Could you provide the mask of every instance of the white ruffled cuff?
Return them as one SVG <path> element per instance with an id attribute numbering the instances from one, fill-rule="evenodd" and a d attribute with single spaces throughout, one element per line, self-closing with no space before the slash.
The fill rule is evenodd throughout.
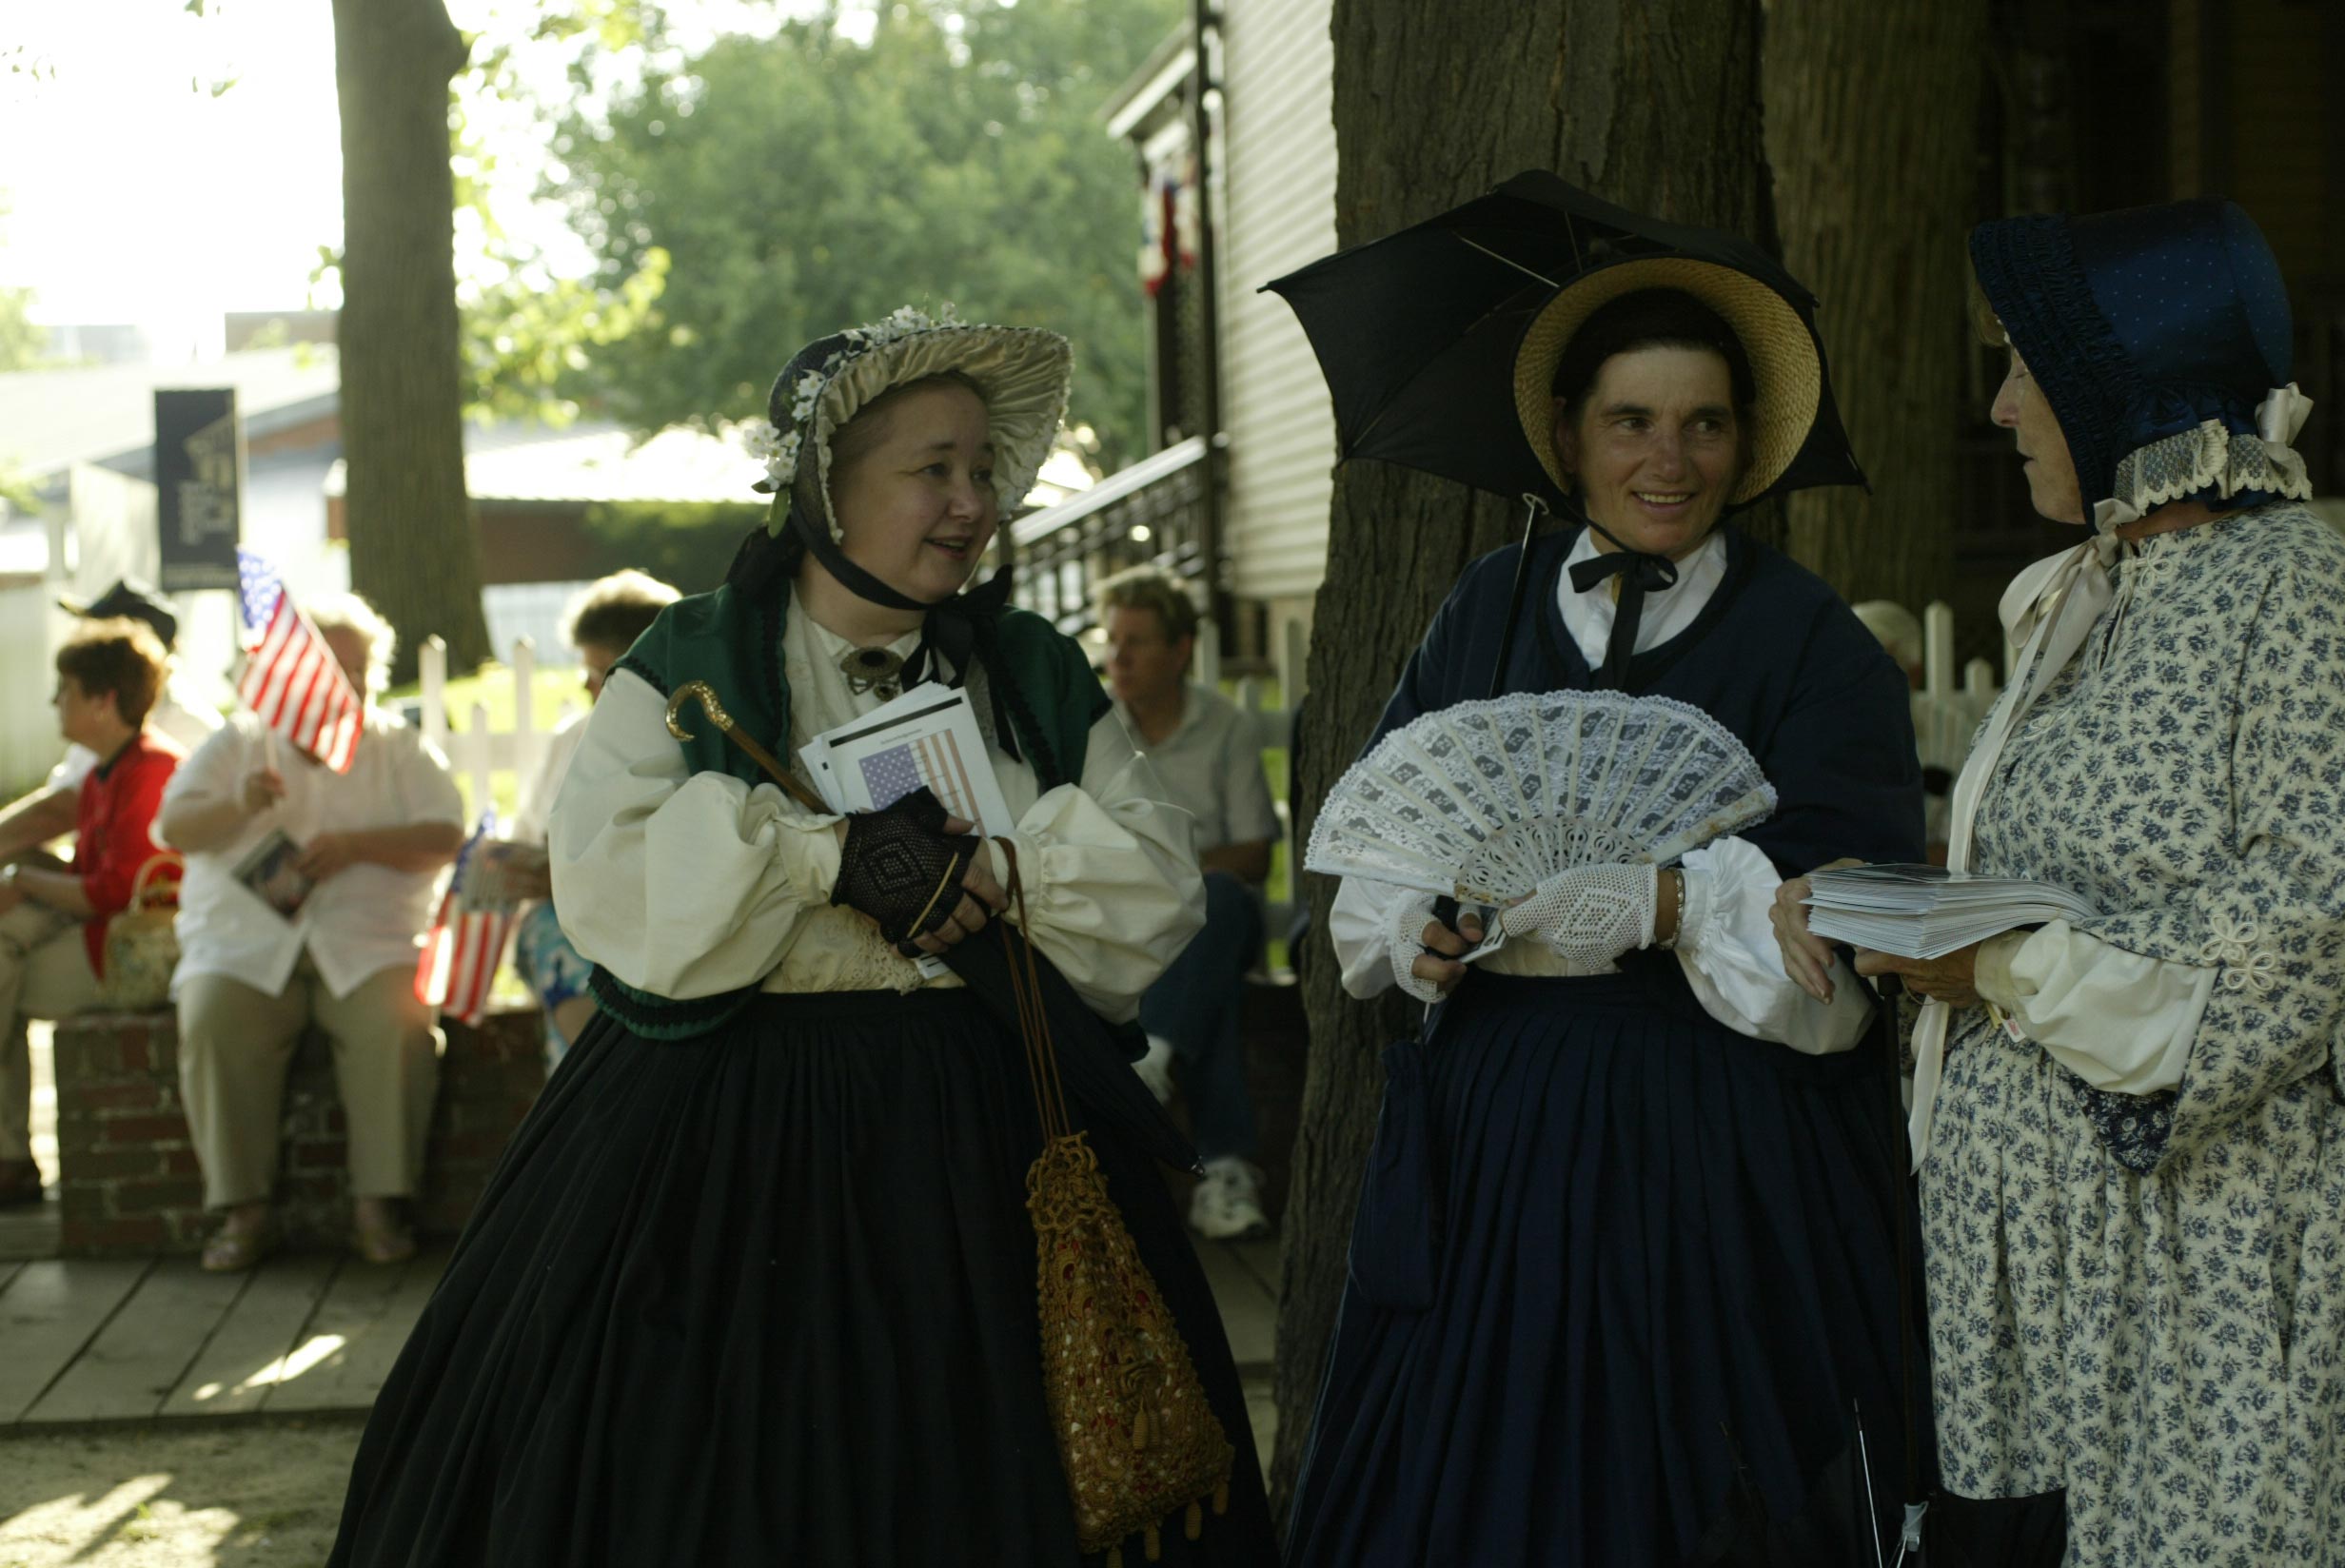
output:
<path id="1" fill-rule="evenodd" d="M 1437 984 L 1413 974 L 1413 961 L 1427 951 L 1421 940 L 1427 924 L 1431 920 L 1435 895 L 1428 893 L 1403 900 L 1394 908 L 1387 933 L 1390 967 L 1396 983 L 1404 992 L 1429 1005 L 1443 998 Z"/>

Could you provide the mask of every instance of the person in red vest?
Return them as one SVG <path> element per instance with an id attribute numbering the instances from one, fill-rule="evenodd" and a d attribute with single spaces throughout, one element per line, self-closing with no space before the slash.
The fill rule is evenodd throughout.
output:
<path id="1" fill-rule="evenodd" d="M 140 867 L 160 853 L 149 833 L 165 786 L 185 755 L 175 740 L 145 728 L 165 680 L 167 655 L 156 636 L 141 621 L 125 617 L 86 621 L 57 653 L 55 704 L 64 739 L 91 751 L 99 760 L 79 785 L 75 845 L 70 862 L 10 864 L 0 870 L 0 1205 L 39 1201 L 43 1185 L 30 1149 L 30 1075 L 26 1019 L 62 1017 L 97 1002 L 107 923 L 128 905 Z"/>

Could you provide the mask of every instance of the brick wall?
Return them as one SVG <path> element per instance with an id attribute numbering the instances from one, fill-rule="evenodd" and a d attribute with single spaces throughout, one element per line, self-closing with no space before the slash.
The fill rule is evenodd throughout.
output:
<path id="1" fill-rule="evenodd" d="M 174 1015 L 157 1012 L 87 1014 L 57 1023 L 55 1036 L 62 1252 L 70 1257 L 193 1251 L 208 1231 L 199 1172 L 181 1106 Z M 452 1235 L 462 1228 L 499 1155 L 544 1080 L 540 1017 L 531 1011 L 492 1014 L 478 1028 L 443 1022 L 446 1042 L 415 1218 L 423 1235 Z M 350 1224 L 345 1127 L 325 1036 L 306 1032 L 288 1073 L 283 1114 L 277 1215 L 287 1245 L 343 1245 Z"/>

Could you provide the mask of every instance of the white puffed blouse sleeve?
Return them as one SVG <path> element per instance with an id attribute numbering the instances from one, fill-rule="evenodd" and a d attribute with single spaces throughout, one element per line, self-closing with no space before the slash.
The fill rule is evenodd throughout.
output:
<path id="1" fill-rule="evenodd" d="M 1066 784 L 1043 793 L 1019 813 L 1013 842 L 1022 882 L 1032 941 L 1097 1012 L 1115 1023 L 1135 1017 L 1140 995 L 1167 968 L 1205 922 L 1204 886 L 1192 845 L 1193 824 L 1188 813 L 1167 803 L 1152 764 L 1135 749 L 1112 712 L 1092 725 L 1079 786 Z M 1007 888 L 1009 868 L 999 844 L 992 846 L 995 877 Z M 1008 794 L 1011 768 L 995 756 Z"/>
<path id="2" fill-rule="evenodd" d="M 554 895 L 565 933 L 581 953 L 638 990 L 682 1001 L 758 985 L 780 964 L 809 910 L 826 906 L 839 866 L 835 815 L 809 813 L 769 782 L 754 786 L 714 771 L 693 774 L 665 726 L 665 701 L 650 684 L 623 667 L 613 672 L 590 716 L 550 817 L 547 848 Z"/>
<path id="3" fill-rule="evenodd" d="M 2145 1096 L 2181 1084 L 2191 1049 L 2219 975 L 2217 968 L 2132 953 L 2059 920 L 2033 931 L 2009 932 L 1980 944 L 1975 966 L 1975 987 L 1982 998 L 2000 1008 L 2019 1029 L 2088 1084 L 2107 1091 Z"/>
<path id="4" fill-rule="evenodd" d="M 1834 959 L 1832 1002 L 1820 1003 L 1786 976 L 1769 912 L 1783 878 L 1765 853 L 1744 838 L 1728 836 L 1687 853 L 1680 865 L 1686 884 L 1675 953 L 1697 1000 L 1715 1020 L 1742 1033 L 1813 1056 L 1849 1050 L 1861 1040 L 1874 1012 L 1866 987 L 1842 959 Z"/>

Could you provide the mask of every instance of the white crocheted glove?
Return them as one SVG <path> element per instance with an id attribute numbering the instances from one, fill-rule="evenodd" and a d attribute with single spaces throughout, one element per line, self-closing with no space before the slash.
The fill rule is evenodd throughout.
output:
<path id="1" fill-rule="evenodd" d="M 1389 929 L 1388 943 L 1390 964 L 1397 985 L 1407 994 L 1429 1005 L 1442 1000 L 1443 993 L 1435 983 L 1413 974 L 1413 961 L 1428 951 L 1422 940 L 1425 929 L 1431 920 L 1435 895 L 1427 893 L 1405 898 L 1394 910 Z"/>
<path id="2" fill-rule="evenodd" d="M 1605 864 L 1574 868 L 1547 878 L 1527 898 L 1502 911 L 1501 922 L 1510 936 L 1537 935 L 1579 972 L 1593 972 L 1610 965 L 1626 951 L 1650 945 L 1654 939 L 1658 889 L 1658 869 L 1650 864 Z"/>

